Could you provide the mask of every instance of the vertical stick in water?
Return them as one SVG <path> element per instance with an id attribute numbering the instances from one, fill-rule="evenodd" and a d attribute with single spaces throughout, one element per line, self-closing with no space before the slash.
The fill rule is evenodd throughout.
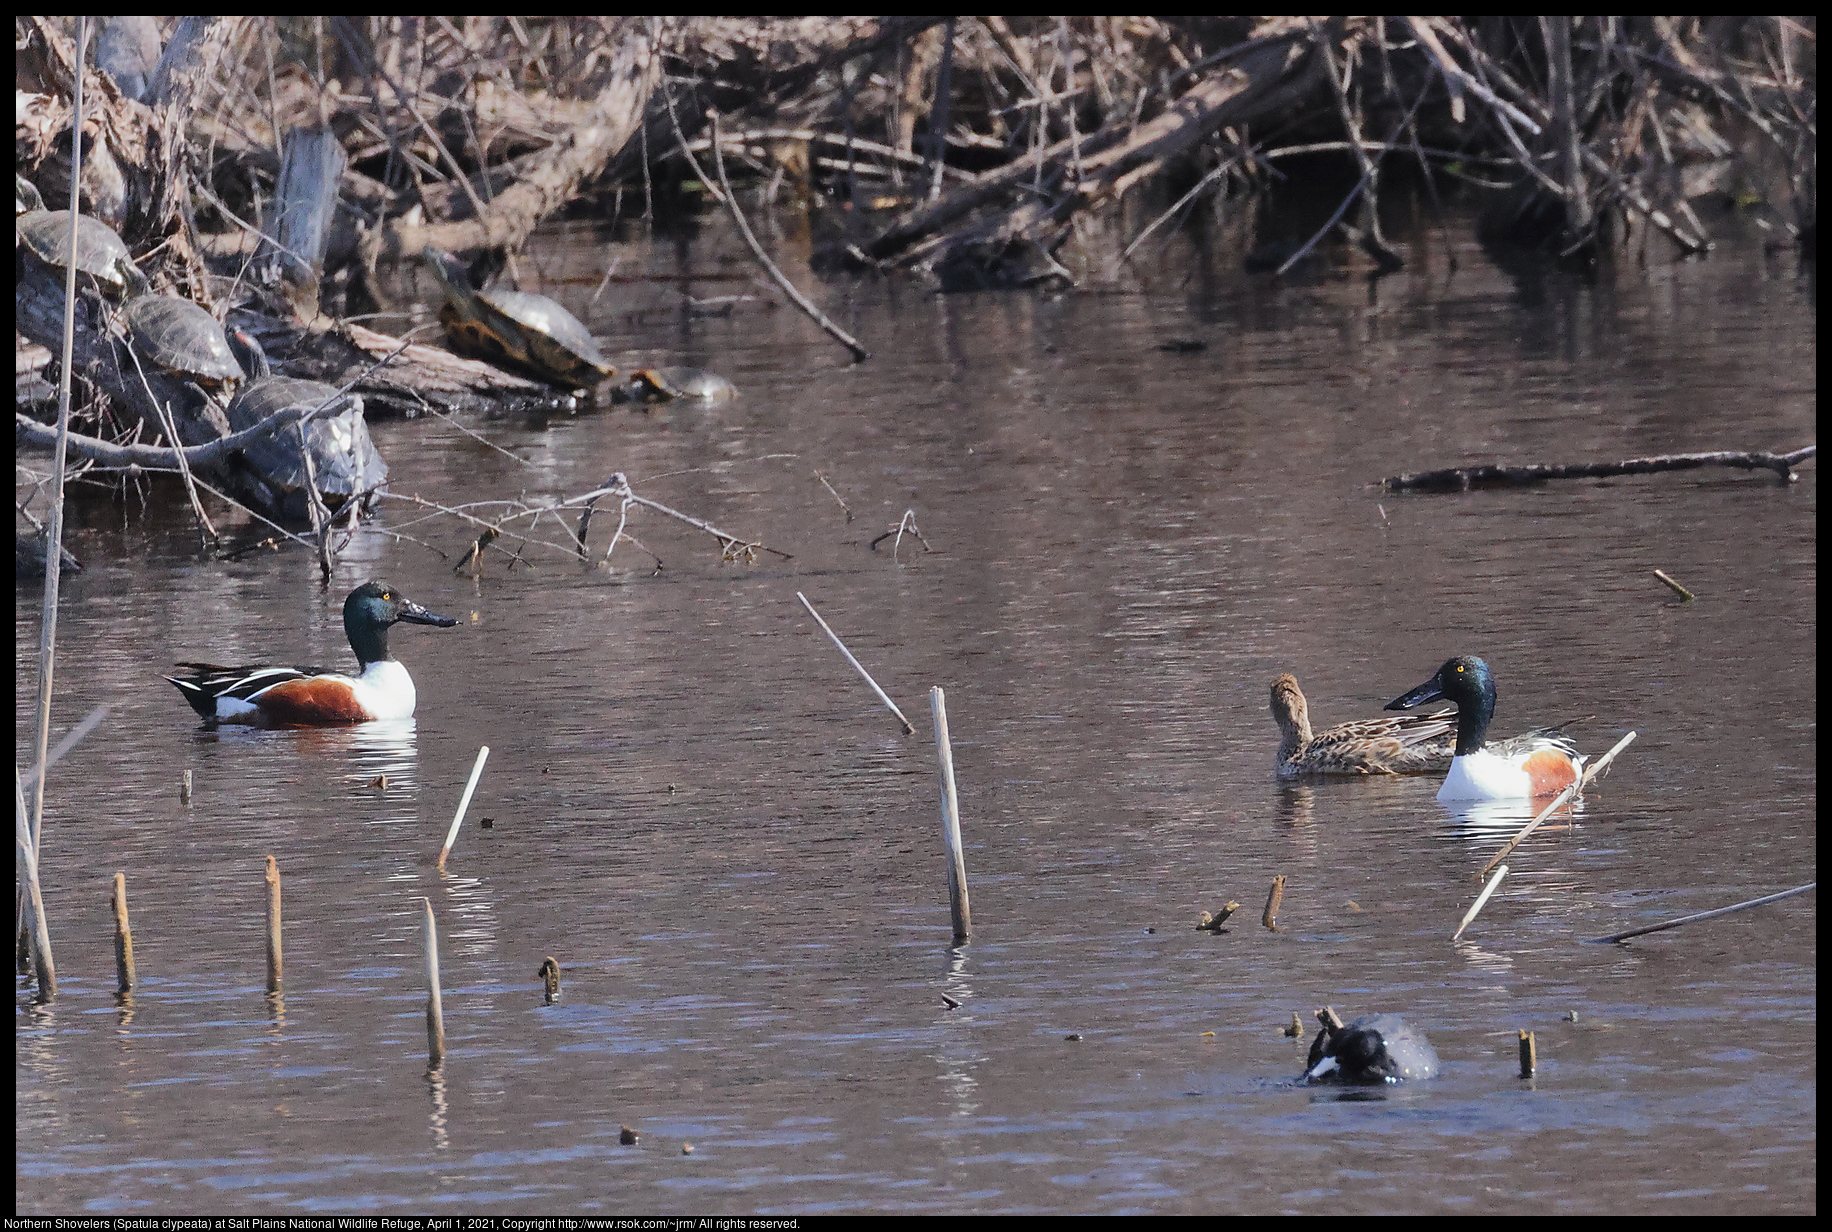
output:
<path id="1" fill-rule="evenodd" d="M 931 701 L 941 780 L 941 805 L 945 841 L 950 860 L 950 902 L 955 940 L 965 940 L 970 934 L 970 907 L 959 818 L 958 802 L 945 705 L 945 694 L 940 687 L 932 687 Z"/>
<path id="2" fill-rule="evenodd" d="M 1263 926 L 1272 931 L 1278 931 L 1277 919 L 1286 883 L 1285 875 L 1277 875 L 1273 880 L 1262 919 Z"/>
<path id="3" fill-rule="evenodd" d="M 59 383 L 58 429 L 51 474 L 51 505 L 45 528 L 46 565 L 42 601 L 33 764 L 40 769 L 31 789 L 33 795 L 29 829 L 25 840 L 31 855 L 30 887 L 38 932 L 45 932 L 36 868 L 42 829 L 50 715 L 55 662 L 65 497 L 64 487 L 72 393 L 71 375 L 78 261 L 70 260 L 65 271 L 63 347 Z M 83 105 L 83 74 L 89 20 L 79 15 L 72 96 L 71 180 L 68 243 L 71 254 L 78 252 L 78 225 L 80 221 Z M 55 977 L 41 965 L 39 979 L 41 1000 L 55 993 Z M 50 963 L 47 932 L 41 962 Z M 23 794 L 17 803 L 24 817 Z"/>
<path id="4" fill-rule="evenodd" d="M 437 933 L 430 898 L 425 898 L 424 939 L 428 980 L 428 998 L 426 1012 L 429 1070 L 439 1068 L 445 1054 L 445 1040 L 442 1012 L 442 999 L 437 948 Z"/>
<path id="5" fill-rule="evenodd" d="M 1523 1079 L 1532 1077 L 1536 1071 L 1536 1045 L 1534 1033 L 1521 1028 L 1519 1032 L 1519 1076 Z"/>
<path id="6" fill-rule="evenodd" d="M 114 878 L 112 904 L 115 921 L 115 952 L 117 964 L 118 990 L 123 993 L 131 991 L 137 981 L 127 903 L 124 874 L 117 872 Z"/>
<path id="7" fill-rule="evenodd" d="M 464 791 L 437 861 L 437 867 L 442 870 L 448 854 L 454 845 L 467 809 L 481 775 L 485 763 L 490 752 L 489 746 L 483 745 L 480 749 Z"/>
<path id="8" fill-rule="evenodd" d="M 281 903 L 281 880 L 275 857 L 271 854 L 266 857 L 264 879 L 268 888 L 267 921 L 267 991 L 271 994 L 281 991 L 283 968 L 281 938 L 282 926 Z"/>

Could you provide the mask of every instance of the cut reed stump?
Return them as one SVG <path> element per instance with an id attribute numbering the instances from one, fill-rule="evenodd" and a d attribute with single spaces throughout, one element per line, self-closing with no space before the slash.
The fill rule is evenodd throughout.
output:
<path id="1" fill-rule="evenodd" d="M 114 943 L 117 966 L 118 992 L 129 993 L 137 983 L 126 893 L 124 873 L 117 872 L 114 877 L 111 903 L 115 921 Z"/>
<path id="2" fill-rule="evenodd" d="M 1784 454 L 1756 451 L 1721 451 L 1644 457 L 1609 463 L 1586 463 L 1562 465 L 1536 464 L 1509 466 L 1489 465 L 1403 474 L 1382 479 L 1378 485 L 1385 492 L 1458 492 L 1480 489 L 1530 486 L 1556 479 L 1595 478 L 1694 469 L 1709 466 L 1772 470 L 1789 484 L 1798 481 L 1792 467 L 1816 454 L 1815 444 Z"/>
<path id="3" fill-rule="evenodd" d="M 442 997 L 437 946 L 437 932 L 430 898 L 424 898 L 424 947 L 427 970 L 428 992 L 426 1019 L 429 1069 L 436 1070 L 441 1066 L 446 1050 L 442 1011 Z"/>
<path id="4" fill-rule="evenodd" d="M 268 889 L 266 920 L 267 992 L 273 994 L 281 991 L 283 974 L 282 945 L 281 880 L 275 857 L 271 854 L 266 857 L 264 879 Z"/>

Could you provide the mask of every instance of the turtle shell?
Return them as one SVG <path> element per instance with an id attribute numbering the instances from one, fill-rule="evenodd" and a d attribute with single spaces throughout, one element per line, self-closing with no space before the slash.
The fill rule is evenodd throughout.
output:
<path id="1" fill-rule="evenodd" d="M 438 276 L 447 300 L 438 314 L 455 349 L 493 362 L 527 370 L 546 380 L 577 388 L 591 388 L 615 374 L 615 368 L 603 357 L 589 332 L 575 316 L 547 296 L 516 291 L 478 292 L 471 287 L 464 267 L 453 255 L 429 246 L 423 255 Z"/>
<path id="2" fill-rule="evenodd" d="M 241 379 L 245 376 L 228 344 L 222 327 L 207 311 L 192 302 L 167 295 L 145 295 L 127 302 L 120 314 L 136 349 L 161 367 L 208 384 Z"/>
<path id="3" fill-rule="evenodd" d="M 115 231 L 94 218 L 78 214 L 74 249 L 71 242 L 69 211 L 36 209 L 16 216 L 16 233 L 31 253 L 46 265 L 62 269 L 74 264 L 79 273 L 89 274 L 111 291 L 118 293 L 128 289 L 128 279 L 121 267 L 123 263 L 132 268 L 129 250 Z"/>
<path id="4" fill-rule="evenodd" d="M 226 412 L 231 432 L 241 432 L 283 411 L 299 406 L 316 407 L 331 401 L 334 411 L 323 413 L 304 425 L 304 437 L 312 459 L 314 477 L 321 493 L 328 498 L 346 498 L 378 489 L 386 480 L 388 468 L 377 453 L 363 417 L 361 398 L 349 394 L 340 399 L 336 388 L 324 383 L 281 375 L 259 377 L 239 391 Z M 244 456 L 267 484 L 288 497 L 298 495 L 302 508 L 307 482 L 296 429 L 283 428 L 243 449 Z"/>

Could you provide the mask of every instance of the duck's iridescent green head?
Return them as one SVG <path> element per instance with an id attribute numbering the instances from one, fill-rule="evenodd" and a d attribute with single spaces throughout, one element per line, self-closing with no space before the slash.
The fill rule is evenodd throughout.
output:
<path id="1" fill-rule="evenodd" d="M 390 657 L 387 647 L 387 630 L 391 625 L 402 621 L 439 627 L 451 627 L 458 623 L 456 619 L 434 613 L 407 598 L 396 588 L 383 580 L 366 583 L 352 591 L 345 602 L 343 616 L 346 633 L 360 662 L 366 664 L 383 661 Z"/>
<path id="2" fill-rule="evenodd" d="M 1457 756 L 1469 755 L 1479 750 L 1494 710 L 1496 690 L 1491 672 L 1483 660 L 1473 656 L 1460 656 L 1448 660 L 1432 677 L 1388 704 L 1386 710 L 1407 710 L 1434 700 L 1445 699 L 1458 705 L 1458 729 Z"/>

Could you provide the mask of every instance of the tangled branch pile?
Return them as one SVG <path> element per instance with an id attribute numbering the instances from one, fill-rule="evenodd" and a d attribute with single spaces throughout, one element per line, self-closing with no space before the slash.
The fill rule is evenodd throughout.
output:
<path id="1" fill-rule="evenodd" d="M 1811 230 L 1815 211 L 1816 38 L 1814 18 L 1300 18 L 1006 17 L 836 18 L 349 17 L 185 18 L 143 84 L 149 107 L 98 80 L 99 109 L 85 129 L 101 149 L 89 210 L 124 223 L 135 252 L 178 235 L 180 214 L 197 205 L 201 222 L 231 236 L 208 250 L 244 252 L 277 176 L 285 132 L 330 127 L 348 155 L 324 266 L 336 284 L 433 243 L 461 253 L 515 247 L 543 219 L 583 199 L 632 211 L 684 208 L 677 132 L 696 138 L 708 107 L 723 114 L 728 152 L 773 180 L 810 185 L 850 206 L 834 247 L 861 260 L 1018 282 L 1051 268 L 1078 215 L 1109 205 L 1136 187 L 1234 191 L 1265 186 L 1278 161 L 1303 152 L 1352 159 L 1359 179 L 1341 226 L 1381 261 L 1400 261 L 1379 232 L 1380 175 L 1397 164 L 1467 171 L 1517 186 L 1514 230 L 1567 252 L 1594 250 L 1621 217 L 1645 219 L 1688 251 L 1708 243 L 1687 201 L 1706 188 L 1764 196 L 1796 230 Z M 38 79 L 44 93 L 22 98 L 16 151 L 28 175 L 65 147 L 72 48 L 62 19 L 20 18 L 21 80 Z"/>

